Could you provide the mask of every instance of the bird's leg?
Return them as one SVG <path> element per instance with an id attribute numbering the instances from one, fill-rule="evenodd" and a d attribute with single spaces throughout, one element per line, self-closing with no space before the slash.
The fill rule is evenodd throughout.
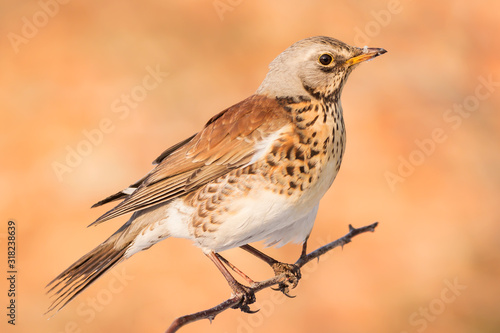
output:
<path id="1" fill-rule="evenodd" d="M 248 282 L 251 285 L 255 283 L 255 281 L 248 276 L 234 265 L 218 253 L 215 253 L 215 255 L 229 267 L 235 272 Z"/>
<path id="2" fill-rule="evenodd" d="M 302 248 L 301 254 L 299 259 L 304 258 L 307 254 L 307 243 L 309 236 L 309 234 L 305 239 L 303 243 Z"/>
<path id="3" fill-rule="evenodd" d="M 289 264 L 278 261 L 251 246 L 249 244 L 241 246 L 241 248 L 267 263 L 273 270 L 276 276 L 280 275 L 284 273 L 286 277 L 284 281 L 280 282 L 277 290 L 279 290 L 289 297 L 293 297 L 289 295 L 289 290 L 296 287 L 301 277 L 300 268 L 293 264 Z"/>
<path id="4" fill-rule="evenodd" d="M 212 261 L 223 275 L 227 281 L 232 290 L 234 295 L 242 298 L 241 302 L 237 304 L 234 308 L 240 308 L 244 312 L 248 313 L 252 313 L 257 312 L 250 310 L 249 305 L 256 301 L 254 293 L 250 288 L 243 285 L 238 282 L 230 273 L 219 258 L 215 252 L 211 251 L 208 253 L 206 253 L 207 257 L 212 260 Z"/>
<path id="5" fill-rule="evenodd" d="M 251 246 L 247 244 L 239 247 L 241 248 L 262 260 L 272 267 L 277 263 L 279 263 L 280 262 L 262 252 Z"/>

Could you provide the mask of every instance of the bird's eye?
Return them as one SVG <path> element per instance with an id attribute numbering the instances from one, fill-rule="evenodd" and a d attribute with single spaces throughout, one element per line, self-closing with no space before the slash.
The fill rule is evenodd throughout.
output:
<path id="1" fill-rule="evenodd" d="M 322 65 L 327 66 L 331 64 L 333 60 L 333 59 L 332 55 L 328 54 L 322 54 L 319 58 L 318 60 Z"/>

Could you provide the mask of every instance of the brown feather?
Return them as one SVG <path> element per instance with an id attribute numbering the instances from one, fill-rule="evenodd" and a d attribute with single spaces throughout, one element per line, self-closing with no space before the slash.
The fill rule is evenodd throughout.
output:
<path id="1" fill-rule="evenodd" d="M 53 292 L 54 300 L 46 313 L 60 310 L 80 293 L 107 271 L 123 259 L 129 242 L 124 244 L 118 248 L 115 247 L 116 234 L 82 257 L 59 275 L 46 286 L 50 288 L 47 293 Z"/>
<path id="2" fill-rule="evenodd" d="M 186 144 L 193 139 L 196 135 L 197 134 L 195 134 L 190 137 L 174 145 L 167 149 L 154 160 L 153 163 L 155 165 L 160 163 L 167 157 L 175 151 Z"/>
<path id="3" fill-rule="evenodd" d="M 202 131 L 192 137 L 181 142 L 165 151 L 156 161 L 161 162 L 144 179 L 136 191 L 125 198 L 120 204 L 97 219 L 93 224 L 97 224 L 121 215 L 146 208 L 184 195 L 224 175 L 233 169 L 243 166 L 249 162 L 256 151 L 256 144 L 288 123 L 288 113 L 273 99 L 259 95 L 254 95 L 223 111 L 209 120 Z M 108 198 L 113 199 L 124 198 L 117 194 Z M 106 199 L 99 203 L 112 201 Z"/>
<path id="4" fill-rule="evenodd" d="M 121 191 L 111 195 L 100 201 L 91 206 L 91 208 L 94 208 L 116 200 L 124 199 L 130 195 L 131 194 L 127 194 L 122 191 Z M 142 178 L 133 184 L 129 185 L 129 188 L 138 188 L 147 177 L 147 175 Z"/>

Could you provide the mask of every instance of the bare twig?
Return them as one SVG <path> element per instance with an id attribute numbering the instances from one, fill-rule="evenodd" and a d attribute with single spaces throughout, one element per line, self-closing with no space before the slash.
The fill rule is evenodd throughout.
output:
<path id="1" fill-rule="evenodd" d="M 232 297 L 217 305 L 209 309 L 181 317 L 175 319 L 165 333 L 173 333 L 178 331 L 183 326 L 192 322 L 204 319 L 209 319 L 211 321 L 219 314 L 230 308 L 234 308 L 243 300 L 244 296 L 242 295 L 233 295 Z M 303 253 L 294 265 L 300 268 L 310 261 L 319 257 L 329 251 L 337 247 L 342 247 L 346 244 L 350 243 L 353 237 L 366 232 L 373 232 L 378 225 L 378 221 L 374 223 L 360 228 L 355 228 L 349 225 L 349 232 L 342 237 L 319 248 L 308 254 Z M 263 281 L 253 283 L 249 288 L 251 292 L 255 293 L 267 288 L 281 283 L 289 277 L 285 273 L 283 273 Z"/>

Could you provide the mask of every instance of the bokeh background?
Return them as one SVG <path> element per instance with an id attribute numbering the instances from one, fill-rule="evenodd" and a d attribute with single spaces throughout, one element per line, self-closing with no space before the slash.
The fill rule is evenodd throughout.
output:
<path id="1" fill-rule="evenodd" d="M 162 150 L 199 130 L 212 115 L 252 94 L 265 76 L 268 63 L 293 42 L 314 35 L 330 35 L 351 44 L 387 48 L 388 54 L 360 67 L 351 75 L 342 97 L 348 134 L 347 151 L 340 174 L 320 205 L 320 211 L 310 239 L 310 249 L 346 234 L 349 223 L 358 226 L 381 221 L 376 233 L 359 236 L 351 244 L 304 268 L 304 277 L 289 300 L 270 290 L 259 293 L 254 316 L 229 309 L 210 323 L 206 320 L 189 325 L 181 332 L 455 332 L 498 332 L 500 328 L 500 145 L 500 44 L 498 39 L 500 2 L 492 0 L 423 2 L 406 0 L 370 1 L 253 1 L 231 0 L 199 1 L 21 1 L 0 1 L 0 123 L 1 135 L 0 200 L 2 332 L 163 332 L 175 317 L 211 307 L 229 296 L 229 289 L 221 275 L 199 250 L 184 240 L 169 239 L 138 255 L 108 273 L 49 321 L 43 315 L 50 302 L 43 288 L 52 278 L 115 231 L 127 217 L 109 221 L 95 228 L 85 228 L 107 208 L 89 209 L 93 203 L 137 180 L 150 170 L 152 161 Z M 6 235 L 9 218 L 17 223 L 17 325 L 7 325 Z M 272 276 L 270 269 L 241 250 L 230 250 L 226 256 L 257 280 Z M 300 251 L 299 244 L 266 251 L 284 261 L 295 261 Z M 154 70 L 162 72 L 154 89 L 142 90 L 144 77 Z M 123 98 L 133 92 L 136 98 L 127 106 Z"/>

